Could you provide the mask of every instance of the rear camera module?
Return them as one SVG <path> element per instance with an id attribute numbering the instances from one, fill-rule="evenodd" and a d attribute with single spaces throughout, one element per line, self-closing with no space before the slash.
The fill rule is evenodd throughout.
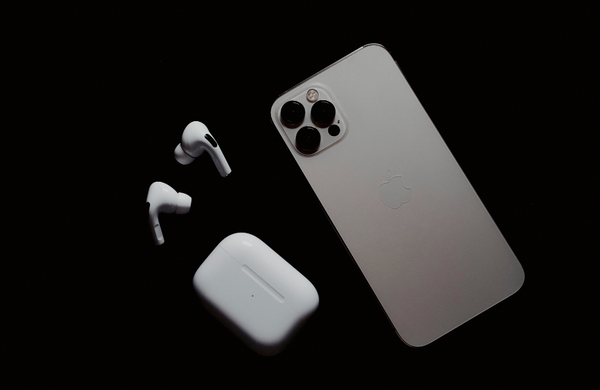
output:
<path id="1" fill-rule="evenodd" d="M 307 158 L 316 156 L 345 139 L 348 129 L 348 120 L 345 116 L 344 108 L 327 86 L 316 82 L 298 87 L 278 99 L 271 109 L 272 120 L 280 132 L 286 135 L 290 147 L 299 155 Z"/>
<path id="2" fill-rule="evenodd" d="M 311 113 L 311 117 L 313 121 L 317 126 L 322 127 L 327 127 L 332 124 L 335 118 L 336 110 L 333 104 L 326 100 L 319 100 L 312 106 Z"/>
<path id="3" fill-rule="evenodd" d="M 287 102 L 282 106 L 281 111 L 281 118 L 282 122 L 286 127 L 293 128 L 299 126 L 303 122 L 305 114 L 304 106 L 300 103 L 292 100 Z"/>
<path id="4" fill-rule="evenodd" d="M 298 150 L 305 154 L 311 154 L 315 153 L 318 149 L 320 144 L 321 138 L 320 132 L 316 128 L 309 126 L 305 126 L 298 131 L 296 135 L 296 146 Z"/>

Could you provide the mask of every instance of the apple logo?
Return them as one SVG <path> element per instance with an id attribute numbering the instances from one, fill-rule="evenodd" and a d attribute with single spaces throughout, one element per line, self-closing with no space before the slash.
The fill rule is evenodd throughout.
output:
<path id="1" fill-rule="evenodd" d="M 378 190 L 380 199 L 389 207 L 393 209 L 397 209 L 404 203 L 410 201 L 412 192 L 410 188 L 405 187 L 402 183 L 401 176 L 397 175 L 392 177 L 392 171 L 388 169 L 385 177 L 386 181 L 380 185 Z"/>

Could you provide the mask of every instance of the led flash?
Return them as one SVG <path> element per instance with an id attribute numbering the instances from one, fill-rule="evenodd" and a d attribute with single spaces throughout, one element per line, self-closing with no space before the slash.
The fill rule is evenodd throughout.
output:
<path id="1" fill-rule="evenodd" d="M 307 92 L 306 96 L 307 100 L 311 103 L 313 103 L 317 101 L 319 97 L 319 94 L 317 90 L 313 89 L 309 89 Z"/>

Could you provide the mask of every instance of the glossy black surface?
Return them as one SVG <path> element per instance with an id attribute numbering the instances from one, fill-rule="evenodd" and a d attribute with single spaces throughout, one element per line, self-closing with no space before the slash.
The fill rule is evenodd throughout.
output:
<path id="1" fill-rule="evenodd" d="M 210 134 L 206 134 L 205 137 L 214 148 L 217 148 L 218 146 L 217 142 L 216 141 Z"/>

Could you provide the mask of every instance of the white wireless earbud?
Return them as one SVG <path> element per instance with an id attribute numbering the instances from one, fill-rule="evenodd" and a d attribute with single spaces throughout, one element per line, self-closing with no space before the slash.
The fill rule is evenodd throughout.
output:
<path id="1" fill-rule="evenodd" d="M 179 214 L 185 214 L 189 212 L 191 205 L 191 197 L 186 194 L 177 192 L 170 186 L 162 182 L 153 182 L 149 188 L 146 202 L 148 203 L 149 221 L 153 238 L 156 245 L 163 245 L 164 239 L 158 218 L 158 214 L 163 213 L 170 214 L 174 213 Z"/>
<path id="2" fill-rule="evenodd" d="M 221 149 L 204 124 L 198 121 L 194 121 L 187 125 L 182 135 L 182 142 L 176 148 L 174 154 L 177 161 L 185 166 L 195 160 L 194 159 L 198 157 L 205 151 L 209 153 L 221 176 L 225 177 L 231 173 L 231 169 L 225 158 Z"/>

